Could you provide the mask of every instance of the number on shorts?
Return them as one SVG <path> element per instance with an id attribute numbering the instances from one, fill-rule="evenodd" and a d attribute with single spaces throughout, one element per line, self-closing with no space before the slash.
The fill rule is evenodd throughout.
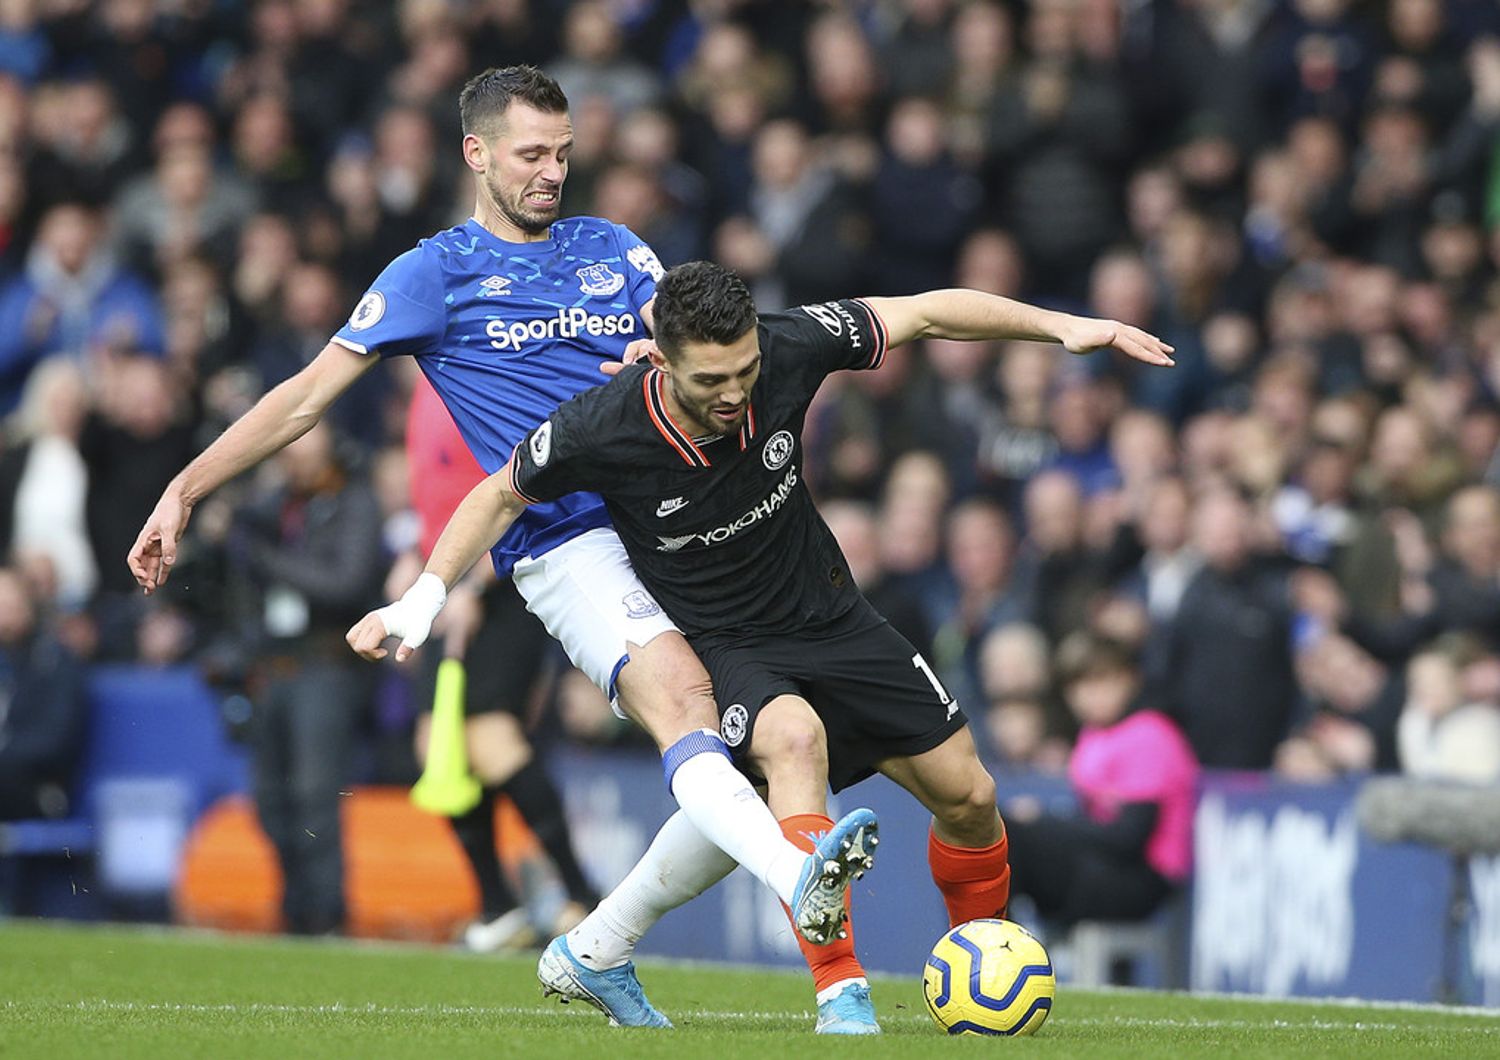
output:
<path id="1" fill-rule="evenodd" d="M 912 661 L 914 668 L 919 669 L 926 677 L 939 697 L 941 704 L 947 705 L 951 702 L 951 698 L 937 676 L 923 657 L 918 653 L 913 654 Z"/>

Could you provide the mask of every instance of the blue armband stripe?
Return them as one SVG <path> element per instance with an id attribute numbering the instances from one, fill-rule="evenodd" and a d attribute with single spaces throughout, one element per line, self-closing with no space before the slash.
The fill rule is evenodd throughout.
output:
<path id="1" fill-rule="evenodd" d="M 697 730 L 683 737 L 666 749 L 662 756 L 664 774 L 667 786 L 671 792 L 674 774 L 680 766 L 690 759 L 700 754 L 711 753 L 721 754 L 732 762 L 732 758 L 727 745 L 718 735 L 702 730 Z"/>

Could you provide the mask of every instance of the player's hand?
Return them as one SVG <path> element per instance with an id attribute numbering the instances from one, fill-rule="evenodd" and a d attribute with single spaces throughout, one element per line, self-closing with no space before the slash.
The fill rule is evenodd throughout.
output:
<path id="1" fill-rule="evenodd" d="M 648 358 L 655 352 L 660 352 L 653 339 L 646 338 L 631 341 L 625 348 L 621 362 L 605 361 L 600 364 L 600 369 L 603 374 L 610 376 L 616 375 L 626 366 Z"/>
<path id="2" fill-rule="evenodd" d="M 148 596 L 166 582 L 177 556 L 177 545 L 187 525 L 191 510 L 174 491 L 169 489 L 161 498 L 141 530 L 127 557 L 127 563 L 134 577 Z"/>
<path id="3" fill-rule="evenodd" d="M 368 613 L 346 633 L 346 641 L 355 653 L 370 661 L 377 661 L 388 656 L 383 642 L 392 637 L 401 638 L 394 658 L 399 662 L 404 661 L 428 639 L 434 620 L 446 601 L 446 588 L 440 578 L 430 573 L 423 573 L 400 599 L 382 608 Z"/>
<path id="4" fill-rule="evenodd" d="M 346 632 L 346 641 L 354 652 L 366 660 L 377 661 L 386 657 L 388 653 L 383 645 L 390 635 L 381 616 L 380 610 L 369 612 Z"/>
<path id="5" fill-rule="evenodd" d="M 1112 320 L 1077 317 L 1069 317 L 1058 338 L 1071 353 L 1082 354 L 1103 348 L 1113 348 L 1140 362 L 1158 366 L 1173 366 L 1175 362 L 1170 355 L 1175 349 L 1144 330 Z"/>

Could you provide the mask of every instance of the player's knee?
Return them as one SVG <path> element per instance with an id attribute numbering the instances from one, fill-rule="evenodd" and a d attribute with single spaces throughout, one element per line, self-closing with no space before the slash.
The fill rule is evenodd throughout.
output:
<path id="1" fill-rule="evenodd" d="M 776 700 L 766 706 L 757 717 L 751 750 L 752 757 L 763 769 L 812 768 L 827 770 L 827 737 L 822 722 L 807 704 L 799 700 Z"/>
<path id="2" fill-rule="evenodd" d="M 998 811 L 995 800 L 996 790 L 992 777 L 982 768 L 975 768 L 970 775 L 969 782 L 955 790 L 938 815 L 948 827 L 956 832 L 975 835 L 988 834 L 998 826 Z"/>
<path id="3" fill-rule="evenodd" d="M 630 659 L 618 674 L 616 689 L 622 710 L 639 724 L 665 749 L 687 733 L 700 729 L 718 729 L 718 720 L 711 682 L 706 670 L 680 634 L 662 634 L 644 646 L 630 645 Z"/>

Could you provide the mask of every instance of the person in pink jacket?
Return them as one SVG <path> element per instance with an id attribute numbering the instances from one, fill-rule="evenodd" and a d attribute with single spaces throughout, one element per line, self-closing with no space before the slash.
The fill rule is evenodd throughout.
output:
<path id="1" fill-rule="evenodd" d="M 1186 739 L 1166 714 L 1139 705 L 1140 673 L 1133 655 L 1120 644 L 1084 633 L 1066 638 L 1057 654 L 1057 671 L 1064 697 L 1082 728 L 1069 764 L 1069 777 L 1082 811 L 1077 816 L 1044 815 L 1033 801 L 1009 805 L 1006 814 L 1013 871 L 1012 892 L 1030 895 L 1042 917 L 1064 928 L 1085 919 L 1122 920 L 1149 917 L 1190 874 L 1193 812 L 1199 766 Z"/>

